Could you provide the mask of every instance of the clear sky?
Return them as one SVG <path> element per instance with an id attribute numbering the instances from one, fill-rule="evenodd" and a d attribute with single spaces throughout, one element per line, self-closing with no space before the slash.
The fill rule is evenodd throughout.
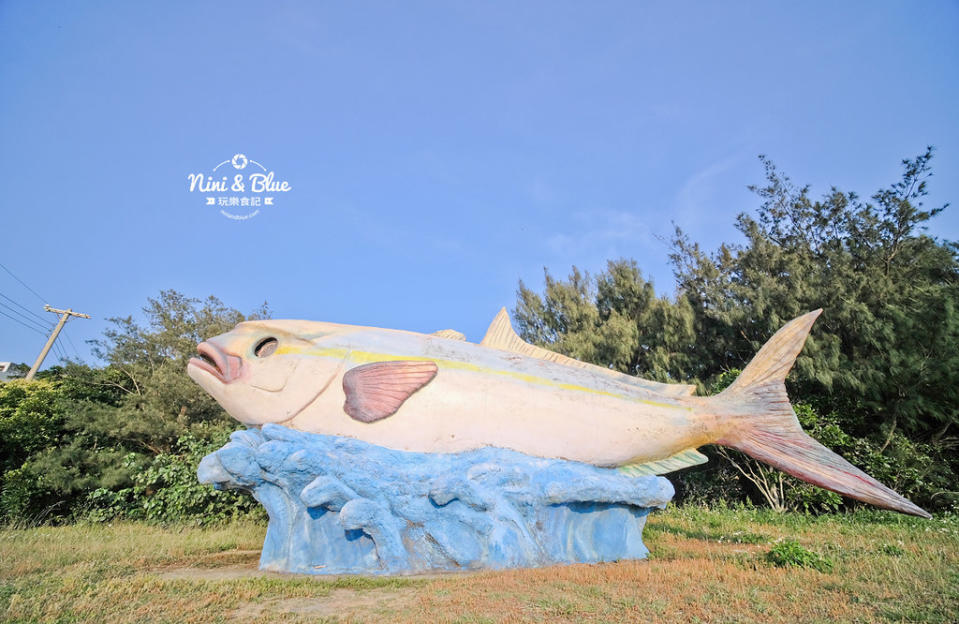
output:
<path id="1" fill-rule="evenodd" d="M 0 269 L 0 310 L 12 316 L 10 299 L 51 320 L 42 303 L 89 313 L 94 319 L 70 321 L 63 349 L 91 358 L 84 340 L 100 335 L 109 316 L 136 315 L 148 297 L 170 288 L 200 297 L 212 294 L 245 312 L 268 300 L 276 318 L 304 318 L 425 331 L 454 327 L 477 341 L 500 306 L 513 306 L 518 279 L 541 288 L 543 266 L 564 277 L 572 265 L 600 271 L 608 258 L 634 257 L 662 295 L 674 291 L 665 242 L 674 220 L 707 247 L 737 239 L 733 217 L 758 205 L 745 186 L 763 180 L 757 154 L 768 154 L 795 182 L 811 184 L 817 197 L 835 185 L 867 195 L 898 178 L 901 160 L 937 146 L 929 205 L 959 200 L 959 5 L 955 2 L 400 2 L 101 2 L 2 0 L 0 9 L 0 262 L 41 296 L 36 296 Z M 230 220 L 189 188 L 188 174 L 209 171 L 238 152 L 259 163 L 293 187 L 249 220 Z M 0 315 L 0 360 L 32 362 L 45 337 Z M 934 220 L 930 234 L 959 240 L 958 205 Z"/>

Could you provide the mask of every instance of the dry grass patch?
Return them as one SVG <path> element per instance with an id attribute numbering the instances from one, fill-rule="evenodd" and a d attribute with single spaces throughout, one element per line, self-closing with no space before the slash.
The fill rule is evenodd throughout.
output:
<path id="1" fill-rule="evenodd" d="M 0 580 L 44 571 L 69 569 L 73 565 L 95 563 L 107 566 L 131 566 L 138 569 L 148 566 L 195 564 L 197 560 L 207 556 L 228 558 L 240 552 L 249 560 L 249 552 L 257 557 L 265 535 L 265 527 L 243 521 L 209 528 L 185 527 L 165 527 L 134 523 L 84 524 L 59 527 L 42 527 L 30 529 L 0 529 Z"/>
<path id="2" fill-rule="evenodd" d="M 265 528 L 244 522 L 210 528 L 153 526 L 137 524 L 53 527 L 0 531 L 0 620 L 12 622 L 96 622 L 102 624 L 141 622 L 499 622 L 952 622 L 959 611 L 959 520 L 953 517 L 924 521 L 876 512 L 818 518 L 747 511 L 672 509 L 651 517 L 645 539 L 653 554 L 648 562 L 628 562 L 418 578 L 310 577 L 271 574 L 255 570 Z M 826 573 L 802 567 L 775 567 L 765 557 L 778 540 L 791 540 L 834 564 Z"/>

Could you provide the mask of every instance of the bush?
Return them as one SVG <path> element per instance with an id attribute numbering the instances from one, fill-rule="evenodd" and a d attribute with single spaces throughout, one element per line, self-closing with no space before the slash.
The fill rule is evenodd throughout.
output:
<path id="1" fill-rule="evenodd" d="M 798 401 L 794 407 L 799 422 L 808 434 L 864 471 L 919 505 L 934 510 L 946 511 L 959 509 L 959 499 L 952 486 L 956 479 L 947 456 L 947 448 L 913 441 L 898 433 L 888 437 L 888 445 L 878 438 L 857 437 L 846 432 L 840 425 L 841 420 L 836 413 L 821 414 L 811 405 Z M 710 464 L 669 475 L 677 484 L 677 502 L 685 504 L 713 504 L 721 500 L 731 503 L 760 499 L 768 503 L 772 498 L 776 509 L 818 513 L 836 512 L 845 505 L 858 506 L 862 504 L 782 473 L 733 450 L 708 447 L 704 451 L 710 459 Z M 735 380 L 741 371 L 731 370 L 723 373 L 709 386 L 710 394 L 717 394 Z M 746 472 L 766 479 L 748 479 L 732 468 L 737 465 L 753 469 Z"/>
<path id="2" fill-rule="evenodd" d="M 55 492 L 43 478 L 41 474 L 24 465 L 32 455 L 60 442 L 63 432 L 64 416 L 61 396 L 54 383 L 39 380 L 33 381 L 13 380 L 0 384 L 0 521 L 32 525 L 40 522 L 57 509 L 63 507 Z"/>
<path id="3" fill-rule="evenodd" d="M 929 509 L 954 510 L 959 506 L 959 498 L 952 492 L 956 477 L 952 470 L 946 450 L 931 443 L 915 442 L 898 433 L 888 437 L 888 445 L 879 435 L 875 438 L 857 437 L 846 433 L 840 426 L 840 418 L 834 413 L 821 416 L 809 405 L 797 404 L 795 408 L 800 422 L 807 433 L 879 481 L 920 505 Z M 796 481 L 786 494 L 793 508 L 808 511 L 835 511 L 843 501 L 839 495 Z"/>
<path id="4" fill-rule="evenodd" d="M 35 381 L 13 380 L 0 384 L 0 473 L 19 468 L 31 454 L 56 443 L 62 434 L 64 415 L 61 403 L 61 396 L 54 383 L 39 380 Z"/>
<path id="5" fill-rule="evenodd" d="M 42 476 L 26 467 L 23 467 L 3 473 L 3 487 L 0 493 L 0 517 L 4 522 L 19 526 L 36 526 L 46 521 L 66 506 L 63 500 L 58 497 L 56 492 L 45 483 Z"/>
<path id="6" fill-rule="evenodd" d="M 243 492 L 215 490 L 212 486 L 198 483 L 197 468 L 201 459 L 227 442 L 230 429 L 222 427 L 203 427 L 183 435 L 178 439 L 172 452 L 158 454 L 142 466 L 138 455 L 130 454 L 125 460 L 133 473 L 133 486 L 113 491 L 105 488 L 98 488 L 87 496 L 83 518 L 100 521 L 118 518 L 159 522 L 190 522 L 200 524 L 208 524 L 239 517 L 266 517 L 261 507 L 250 494 Z"/>
<path id="7" fill-rule="evenodd" d="M 708 463 L 665 475 L 674 485 L 676 492 L 674 500 L 677 504 L 704 507 L 713 507 L 717 505 L 743 503 L 749 500 L 747 492 L 739 476 L 726 460 L 717 454 L 714 447 L 707 447 L 700 449 L 709 459 Z"/>
<path id="8" fill-rule="evenodd" d="M 217 491 L 196 481 L 196 468 L 201 457 L 226 441 L 227 433 L 237 426 L 210 397 L 185 374 L 186 363 L 200 340 L 227 331 L 240 321 L 268 315 L 264 307 L 247 317 L 212 297 L 202 301 L 164 290 L 144 308 L 146 325 L 130 317 L 109 319 L 112 326 L 96 344 L 95 355 L 108 364 L 102 368 L 75 364 L 43 370 L 33 382 L 18 380 L 0 383 L 0 522 L 14 523 L 61 522 L 83 517 L 98 519 L 125 517 L 161 521 L 187 521 L 208 522 L 237 515 L 262 514 L 250 496 Z"/>
<path id="9" fill-rule="evenodd" d="M 766 555 L 767 562 L 779 567 L 787 567 L 791 566 L 811 568 L 823 573 L 831 571 L 834 564 L 830 559 L 818 553 L 806 549 L 794 540 L 783 540 L 775 545 Z"/>

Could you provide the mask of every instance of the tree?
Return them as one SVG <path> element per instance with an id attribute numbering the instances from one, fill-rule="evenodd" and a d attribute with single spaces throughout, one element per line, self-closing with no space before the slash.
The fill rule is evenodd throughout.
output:
<path id="1" fill-rule="evenodd" d="M 707 377 L 744 364 L 776 329 L 793 317 L 815 308 L 824 308 L 791 378 L 794 391 L 811 400 L 820 400 L 845 415 L 844 424 L 860 434 L 872 433 L 880 425 L 889 437 L 900 427 L 910 436 L 941 438 L 959 418 L 959 315 L 959 264 L 956 243 L 934 239 L 924 232 L 925 224 L 946 207 L 923 210 L 933 149 L 905 162 L 902 179 L 874 194 L 870 203 L 835 188 L 819 201 L 811 200 L 808 187 L 797 188 L 765 157 L 766 185 L 752 188 L 763 201 L 755 217 L 741 213 L 736 224 L 747 240 L 741 246 L 723 246 L 713 255 L 706 254 L 677 228 L 671 259 L 681 295 L 694 307 L 697 333 L 707 337 L 717 355 L 700 374 Z"/>
<path id="2" fill-rule="evenodd" d="M 93 341 L 95 355 L 109 363 L 98 383 L 109 385 L 122 393 L 117 412 L 94 409 L 89 415 L 95 422 L 105 413 L 109 421 L 120 421 L 120 429 L 131 441 L 152 453 L 169 452 L 177 439 L 190 425 L 205 422 L 232 422 L 215 401 L 185 374 L 187 362 L 196 352 L 196 345 L 205 339 L 228 331 L 241 321 L 269 317 L 269 310 L 265 304 L 249 315 L 244 315 L 212 296 L 202 301 L 171 290 L 164 290 L 158 298 L 150 298 L 143 310 L 147 323 L 143 326 L 131 317 L 107 319 L 114 326 L 104 332 L 104 338 Z"/>
<path id="3" fill-rule="evenodd" d="M 197 500 L 198 490 L 182 476 L 195 474 L 196 449 L 206 448 L 215 440 L 221 445 L 236 423 L 186 375 L 186 365 L 201 340 L 230 330 L 240 321 L 268 316 L 266 304 L 247 317 L 212 297 L 200 301 L 170 290 L 148 300 L 143 324 L 130 317 L 109 319 L 112 325 L 94 345 L 96 355 L 108 364 L 101 369 L 75 363 L 45 371 L 33 382 L 16 381 L 0 384 L 0 427 L 3 455 L 0 515 L 9 519 L 40 518 L 67 517 L 106 500 L 114 510 L 145 504 L 156 492 L 153 486 L 135 489 L 144 475 L 179 475 L 169 485 Z M 231 498 L 210 493 L 210 501 L 203 500 L 195 508 L 209 504 L 248 509 L 246 502 L 237 506 Z M 155 509 L 152 517 L 169 519 L 168 509 Z M 125 507 L 111 493 L 124 493 Z M 165 500 L 173 500 L 178 495 L 167 493 Z M 151 484 L 163 481 L 158 476 Z"/>
<path id="4" fill-rule="evenodd" d="M 903 161 L 903 177 L 867 200 L 835 188 L 818 201 L 811 198 L 809 187 L 796 187 L 764 156 L 766 184 L 751 188 L 761 200 L 756 212 L 739 214 L 736 225 L 746 240 L 741 244 L 724 244 L 709 254 L 677 227 L 670 257 L 678 287 L 675 299 L 658 298 L 633 260 L 612 261 L 595 277 L 574 268 L 567 281 L 556 280 L 547 272 L 542 296 L 520 282 L 514 316 L 522 338 L 579 359 L 651 379 L 697 383 L 701 389 L 715 385 L 725 372 L 743 368 L 772 334 L 788 321 L 813 309 L 824 308 L 787 382 L 792 396 L 810 404 L 811 414 L 828 414 L 829 427 L 835 426 L 846 438 L 825 427 L 822 431 L 876 470 L 895 465 L 923 504 L 939 495 L 940 507 L 946 500 L 949 480 L 959 474 L 958 438 L 949 435 L 959 420 L 959 245 L 927 235 L 927 224 L 946 207 L 923 208 L 933 153 L 931 147 L 915 159 Z M 756 481 L 765 481 L 776 505 L 787 506 L 790 494 L 771 476 L 755 471 Z M 810 427 L 826 421 L 809 417 Z M 886 470 L 890 481 L 899 478 Z"/>
<path id="5" fill-rule="evenodd" d="M 55 385 L 46 381 L 32 383 L 21 380 L 0 383 L 0 474 L 19 467 L 31 454 L 59 442 L 62 430 L 64 417 L 60 396 Z"/>
<path id="6" fill-rule="evenodd" d="M 23 363 L 11 363 L 5 374 L 5 379 L 7 380 L 20 379 L 26 376 L 30 369 L 30 365 Z"/>
<path id="7" fill-rule="evenodd" d="M 658 381 L 673 382 L 695 378 L 691 357 L 694 340 L 693 311 L 686 301 L 671 302 L 655 295 L 653 284 L 643 278 L 634 260 L 608 261 L 607 270 L 593 277 L 574 268 L 567 282 L 558 281 L 545 271 L 546 288 L 543 298 L 520 281 L 517 306 L 513 313 L 519 334 L 524 340 L 557 351 L 574 358 Z"/>

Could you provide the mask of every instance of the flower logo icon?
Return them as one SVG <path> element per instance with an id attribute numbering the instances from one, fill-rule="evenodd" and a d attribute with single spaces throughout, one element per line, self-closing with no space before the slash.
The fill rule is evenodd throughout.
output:
<path id="1" fill-rule="evenodd" d="M 248 159 L 243 153 L 239 153 L 234 155 L 231 161 L 234 168 L 239 169 L 244 169 L 248 163 Z"/>

